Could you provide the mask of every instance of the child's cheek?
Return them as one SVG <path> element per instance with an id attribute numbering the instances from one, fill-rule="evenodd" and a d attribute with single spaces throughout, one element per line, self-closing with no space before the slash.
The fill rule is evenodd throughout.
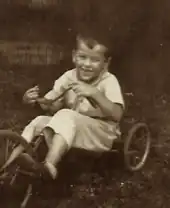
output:
<path id="1" fill-rule="evenodd" d="M 97 62 L 98 63 L 93 63 L 92 67 L 97 71 L 101 71 L 99 70 L 103 67 L 102 66 L 101 64 Z"/>
<path id="2" fill-rule="evenodd" d="M 81 65 L 82 64 L 82 60 L 78 58 L 77 59 L 76 57 L 75 62 L 77 65 Z"/>

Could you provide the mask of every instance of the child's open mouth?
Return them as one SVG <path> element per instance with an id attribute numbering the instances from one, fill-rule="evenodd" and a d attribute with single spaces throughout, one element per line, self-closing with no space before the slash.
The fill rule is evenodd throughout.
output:
<path id="1" fill-rule="evenodd" d="M 88 74 L 92 74 L 93 72 L 93 70 L 91 69 L 86 69 L 82 68 L 79 70 L 83 73 Z"/>
<path id="2" fill-rule="evenodd" d="M 85 78 L 85 77 L 89 79 L 90 78 L 94 76 L 92 76 L 93 74 L 91 72 L 83 71 L 79 74 L 81 74 L 81 76 Z"/>

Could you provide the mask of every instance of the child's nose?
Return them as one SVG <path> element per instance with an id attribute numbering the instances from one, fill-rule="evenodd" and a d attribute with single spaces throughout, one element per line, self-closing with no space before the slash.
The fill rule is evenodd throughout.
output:
<path id="1" fill-rule="evenodd" d="M 88 67 L 89 66 L 91 65 L 91 61 L 88 57 L 84 62 L 84 66 Z"/>

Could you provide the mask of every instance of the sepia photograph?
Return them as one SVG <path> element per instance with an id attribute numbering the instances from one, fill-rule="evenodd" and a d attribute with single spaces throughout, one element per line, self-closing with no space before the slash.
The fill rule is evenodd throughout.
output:
<path id="1" fill-rule="evenodd" d="M 170 208 L 170 88 L 169 84 L 170 72 L 170 13 L 170 2 L 166 0 L 104 0 L 0 0 L 0 144 L 0 208 L 144 208 Z"/>

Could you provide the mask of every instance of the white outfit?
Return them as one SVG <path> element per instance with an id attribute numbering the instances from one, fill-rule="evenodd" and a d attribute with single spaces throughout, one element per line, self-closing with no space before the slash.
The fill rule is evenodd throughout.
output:
<path id="1" fill-rule="evenodd" d="M 60 134 L 67 143 L 69 148 L 73 147 L 82 148 L 87 150 L 98 151 L 106 151 L 110 149 L 115 139 L 117 139 L 120 135 L 119 124 L 113 121 L 106 118 L 99 107 L 95 108 L 87 98 L 82 98 L 80 102 L 77 103 L 75 110 L 71 110 L 75 104 L 77 98 L 75 93 L 71 90 L 67 90 L 69 85 L 74 82 L 78 81 L 76 75 L 76 69 L 73 69 L 66 72 L 58 79 L 55 82 L 53 89 L 45 95 L 45 98 L 54 100 L 59 97 L 62 101 L 65 108 L 59 111 L 52 116 L 39 116 L 32 121 L 24 130 L 22 136 L 30 143 L 34 137 L 40 134 L 45 127 L 50 127 L 56 134 Z M 115 76 L 107 71 L 106 71 L 91 84 L 94 86 L 104 94 L 108 99 L 114 103 L 121 104 L 124 108 L 124 102 L 120 87 L 118 81 Z"/>

